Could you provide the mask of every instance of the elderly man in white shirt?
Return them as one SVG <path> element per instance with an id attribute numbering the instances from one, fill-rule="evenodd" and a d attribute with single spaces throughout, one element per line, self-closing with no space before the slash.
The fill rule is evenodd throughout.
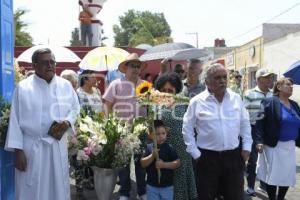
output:
<path id="1" fill-rule="evenodd" d="M 214 200 L 218 194 L 220 184 L 222 184 L 222 194 L 226 200 L 242 200 L 244 195 L 243 188 L 243 172 L 246 160 L 248 160 L 251 149 L 252 142 L 250 125 L 248 113 L 244 106 L 240 96 L 227 88 L 227 70 L 221 64 L 213 64 L 206 68 L 204 75 L 207 89 L 193 98 L 190 103 L 183 120 L 183 134 L 187 150 L 197 162 L 196 167 L 197 172 L 198 194 L 199 200 Z M 197 138 L 194 137 L 194 129 L 198 132 Z M 242 139 L 242 150 L 240 147 L 240 136 Z"/>

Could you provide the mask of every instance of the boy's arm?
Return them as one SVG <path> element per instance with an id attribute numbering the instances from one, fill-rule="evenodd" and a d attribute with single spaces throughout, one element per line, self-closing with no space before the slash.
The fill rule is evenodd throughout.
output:
<path id="1" fill-rule="evenodd" d="M 165 162 L 161 160 L 156 161 L 156 168 L 163 169 L 178 169 L 176 168 L 180 167 L 181 163 L 180 159 L 176 159 L 176 160 L 169 162 Z"/>
<path id="2" fill-rule="evenodd" d="M 156 164 L 156 168 L 161 169 L 159 168 L 166 169 L 178 169 L 176 168 L 180 167 L 181 163 L 180 159 L 179 159 L 177 154 L 175 150 L 171 147 L 173 146 L 169 146 L 169 153 L 168 151 L 170 158 L 171 161 L 167 162 L 165 162 L 162 160 L 157 160 L 155 164 Z"/>
<path id="3" fill-rule="evenodd" d="M 154 160 L 155 158 L 153 153 L 151 153 L 151 154 L 147 156 L 142 158 L 140 161 L 142 167 L 145 168 L 149 166 Z"/>
<path id="4" fill-rule="evenodd" d="M 155 151 L 152 147 L 151 145 L 147 145 L 146 150 L 145 148 L 145 152 L 143 156 L 140 161 L 141 165 L 143 168 L 147 168 L 156 158 L 158 154 L 158 151 Z"/>

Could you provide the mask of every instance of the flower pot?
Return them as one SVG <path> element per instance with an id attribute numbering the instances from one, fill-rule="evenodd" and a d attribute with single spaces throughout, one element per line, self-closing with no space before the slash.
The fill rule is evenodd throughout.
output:
<path id="1" fill-rule="evenodd" d="M 101 168 L 93 166 L 92 168 L 94 173 L 94 185 L 96 193 L 98 200 L 110 200 L 112 199 L 112 195 L 116 184 L 117 178 L 118 173 L 116 169 L 109 169 Z"/>

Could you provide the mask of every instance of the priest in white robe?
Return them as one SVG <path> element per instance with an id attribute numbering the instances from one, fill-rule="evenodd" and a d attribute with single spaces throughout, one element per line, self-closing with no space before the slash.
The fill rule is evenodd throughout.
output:
<path id="1" fill-rule="evenodd" d="M 79 105 L 77 96 L 69 82 L 55 75 L 55 57 L 49 49 L 39 49 L 32 55 L 32 65 L 36 73 L 21 81 L 14 91 L 9 126 L 5 148 L 7 150 L 15 151 L 16 159 L 16 168 L 15 172 L 16 184 L 16 200 L 70 200 L 70 193 L 68 155 L 66 138 L 68 134 L 73 134 L 75 121 L 79 112 Z M 53 126 L 52 132 L 55 137 L 48 135 L 48 132 L 53 122 L 58 122 Z"/>

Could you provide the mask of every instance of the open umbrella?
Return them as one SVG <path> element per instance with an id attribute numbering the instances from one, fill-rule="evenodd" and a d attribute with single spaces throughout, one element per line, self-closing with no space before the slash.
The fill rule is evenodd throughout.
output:
<path id="1" fill-rule="evenodd" d="M 80 63 L 79 66 L 80 68 L 85 70 L 104 71 L 117 69 L 119 64 L 123 61 L 125 60 L 125 59 L 129 54 L 128 52 L 122 49 L 113 47 L 99 47 L 94 49 L 87 53 Z"/>
<path id="2" fill-rule="evenodd" d="M 199 49 L 189 44 L 183 43 L 164 43 L 166 44 L 161 44 L 153 47 L 149 49 L 142 55 L 140 59 L 144 61 L 160 59 L 168 58 L 172 60 L 184 60 L 196 58 L 199 58 L 207 55 L 204 50 Z"/>
<path id="3" fill-rule="evenodd" d="M 285 77 L 289 77 L 289 78 L 293 79 L 294 83 L 295 84 L 300 85 L 300 60 L 291 65 L 288 69 L 284 74 Z"/>
<path id="4" fill-rule="evenodd" d="M 45 48 L 49 48 L 53 53 L 57 62 L 70 62 L 74 63 L 76 62 L 80 62 L 81 60 L 74 52 L 67 48 L 61 46 L 43 45 L 37 45 L 32 47 L 31 47 L 26 50 L 18 56 L 17 61 L 20 62 L 25 62 L 30 63 L 32 62 L 31 58 L 33 53 L 38 49 Z"/>

